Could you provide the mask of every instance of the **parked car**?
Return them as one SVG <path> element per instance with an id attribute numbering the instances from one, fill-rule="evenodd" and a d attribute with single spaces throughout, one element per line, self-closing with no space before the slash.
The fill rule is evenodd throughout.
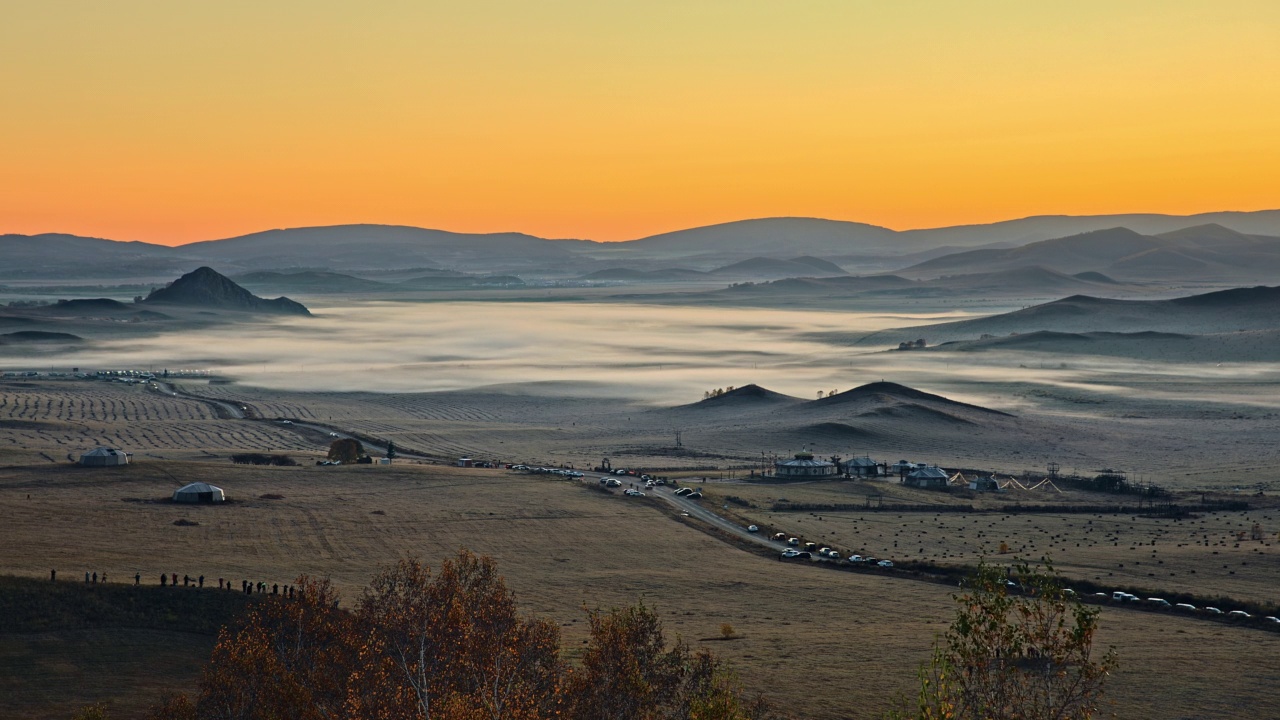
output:
<path id="1" fill-rule="evenodd" d="M 812 553 L 808 551 L 798 551 L 795 556 L 795 557 L 803 559 L 812 559 Z"/>
<path id="2" fill-rule="evenodd" d="M 1146 599 L 1147 603 L 1163 608 L 1170 608 L 1171 604 L 1166 600 L 1156 597 L 1150 597 Z"/>
<path id="3" fill-rule="evenodd" d="M 839 559 L 841 556 L 838 550 L 832 549 L 828 551 L 827 556 L 833 559 Z"/>
<path id="4" fill-rule="evenodd" d="M 755 533 L 759 531 L 759 527 L 753 524 L 748 526 L 747 531 L 751 533 Z"/>
<path id="5" fill-rule="evenodd" d="M 848 562 L 854 563 L 852 562 L 860 563 L 864 561 L 864 559 L 861 555 L 853 554 L 847 558 Z"/>
<path id="6" fill-rule="evenodd" d="M 780 541 L 784 540 L 788 537 L 785 533 L 779 532 L 773 535 L 772 539 Z"/>
<path id="7" fill-rule="evenodd" d="M 831 551 L 831 548 L 823 546 L 818 551 L 819 556 L 827 557 Z"/>
<path id="8" fill-rule="evenodd" d="M 787 545 L 795 546 L 799 545 L 799 539 L 795 537 L 792 537 L 787 540 Z"/>
<path id="9" fill-rule="evenodd" d="M 679 496 L 683 496 L 688 495 L 694 492 L 693 488 L 681 488 L 675 491 L 673 495 Z"/>
<path id="10" fill-rule="evenodd" d="M 1267 616 L 1263 618 L 1264 621 L 1274 623 L 1280 623 L 1280 618 L 1273 616 Z"/>
<path id="11" fill-rule="evenodd" d="M 695 491 L 686 495 L 687 499 L 695 500 L 703 498 L 703 494 L 699 491 Z"/>
<path id="12" fill-rule="evenodd" d="M 1222 615 L 1223 611 L 1215 607 L 1210 607 L 1208 606 L 1204 608 L 1205 613 L 1216 615 Z"/>
<path id="13" fill-rule="evenodd" d="M 894 567 L 894 563 L 889 560 L 882 560 L 877 563 L 878 567 L 890 568 Z"/>
<path id="14" fill-rule="evenodd" d="M 797 550 L 790 548 L 786 548 L 781 553 L 782 557 L 787 558 L 795 557 L 801 554 Z"/>
<path id="15" fill-rule="evenodd" d="M 1244 611 L 1240 610 L 1234 610 L 1227 613 L 1227 616 L 1238 619 L 1250 619 L 1252 616 L 1248 613 Z"/>
<path id="16" fill-rule="evenodd" d="M 1178 603 L 1174 605 L 1175 609 L 1187 611 L 1195 611 L 1198 609 L 1194 605 L 1186 603 Z"/>

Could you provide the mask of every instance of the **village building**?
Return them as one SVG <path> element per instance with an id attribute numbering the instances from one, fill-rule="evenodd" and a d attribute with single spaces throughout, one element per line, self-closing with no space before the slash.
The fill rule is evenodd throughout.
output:
<path id="1" fill-rule="evenodd" d="M 834 462 L 815 459 L 812 453 L 806 452 L 795 453 L 793 459 L 775 461 L 774 477 L 780 479 L 798 479 L 829 478 L 838 476 L 840 471 L 838 465 Z"/>
<path id="2" fill-rule="evenodd" d="M 975 478 L 969 482 L 968 486 L 970 490 L 981 492 L 999 492 L 1000 488 L 996 479 L 992 476 Z"/>
<path id="3" fill-rule="evenodd" d="M 225 502 L 225 493 L 221 488 L 202 482 L 195 482 L 174 491 L 173 502 L 192 503 L 218 503 Z"/>
<path id="4" fill-rule="evenodd" d="M 906 485 L 923 489 L 944 489 L 948 486 L 949 475 L 943 470 L 935 466 L 924 466 L 916 469 L 907 474 L 903 481 Z"/>
<path id="5" fill-rule="evenodd" d="M 91 467 L 118 466 L 129 464 L 129 455 L 123 451 L 112 448 L 100 447 L 80 455 L 79 465 Z"/>
<path id="6" fill-rule="evenodd" d="M 862 456 L 853 458 L 842 463 L 844 474 L 849 477 L 877 477 L 884 474 L 884 466 L 867 456 Z"/>

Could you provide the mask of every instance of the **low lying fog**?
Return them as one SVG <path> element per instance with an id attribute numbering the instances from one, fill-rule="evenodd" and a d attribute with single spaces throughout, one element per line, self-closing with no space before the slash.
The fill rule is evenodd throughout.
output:
<path id="1" fill-rule="evenodd" d="M 694 401 L 709 389 L 753 383 L 803 398 L 883 379 L 950 394 L 955 398 L 1004 408 L 1021 402 L 1007 390 L 982 384 L 1024 383 L 1093 392 L 1132 393 L 1133 382 L 1110 387 L 1117 373 L 1160 385 L 1142 392 L 1176 399 L 1178 379 L 1273 382 L 1280 374 L 1274 364 L 1219 366 L 1162 365 L 1093 357 L 1045 364 L 1043 356 L 985 353 L 884 352 L 835 346 L 811 338 L 817 332 L 857 333 L 968 317 L 962 313 L 919 315 L 577 303 L 483 302 L 426 303 L 368 302 L 313 309 L 315 316 L 168 334 L 143 340 L 108 341 L 40 363 L 60 369 L 177 368 L 210 370 L 252 385 L 291 390 L 416 392 L 553 382 L 556 393 L 627 397 L 664 404 Z M 5 368 L 29 368 L 31 361 L 0 357 Z"/>

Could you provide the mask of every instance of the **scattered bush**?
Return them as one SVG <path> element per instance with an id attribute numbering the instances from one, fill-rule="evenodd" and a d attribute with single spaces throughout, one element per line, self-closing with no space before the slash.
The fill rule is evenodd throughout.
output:
<path id="1" fill-rule="evenodd" d="M 199 522 L 181 518 L 173 522 L 173 525 L 177 526 L 186 527 L 198 526 Z"/>

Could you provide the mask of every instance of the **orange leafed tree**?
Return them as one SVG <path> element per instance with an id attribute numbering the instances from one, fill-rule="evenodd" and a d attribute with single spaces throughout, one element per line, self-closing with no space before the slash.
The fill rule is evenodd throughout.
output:
<path id="1" fill-rule="evenodd" d="M 570 669 L 560 658 L 560 632 L 552 621 L 524 616 L 492 560 L 466 551 L 444 562 L 436 574 L 415 558 L 406 558 L 377 575 L 363 593 L 354 612 L 338 608 L 338 595 L 327 581 L 300 578 L 297 598 L 266 597 L 233 629 L 223 630 L 203 677 L 197 703 L 174 697 L 151 711 L 148 720 L 506 720 L 618 720 L 755 720 L 768 714 L 762 700 L 747 701 L 736 682 L 707 651 L 693 652 L 681 641 L 668 649 L 658 617 L 644 606 L 590 615 L 591 636 L 581 669 Z"/>
<path id="2" fill-rule="evenodd" d="M 415 559 L 407 558 L 376 577 L 362 597 L 357 614 L 360 625 L 367 630 L 348 708 L 352 717 L 467 720 L 532 720 L 557 716 L 563 667 L 559 655 L 559 629 L 547 620 L 522 618 L 511 592 L 491 559 L 463 552 L 454 560 L 444 562 L 437 576 Z"/>

